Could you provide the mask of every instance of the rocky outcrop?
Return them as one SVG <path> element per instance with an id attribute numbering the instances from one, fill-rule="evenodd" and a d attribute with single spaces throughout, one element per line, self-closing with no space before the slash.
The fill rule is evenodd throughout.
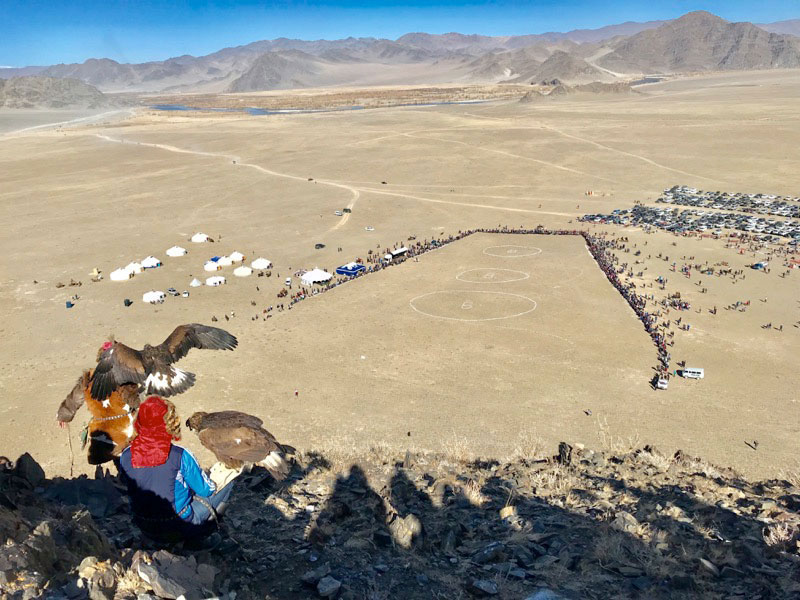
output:
<path id="1" fill-rule="evenodd" d="M 680 453 L 665 455 L 648 446 L 634 451 L 595 451 L 563 442 L 554 456 L 540 456 L 527 449 L 503 460 L 370 450 L 357 456 L 312 452 L 297 456 L 291 477 L 278 487 L 265 472 L 255 471 L 239 480 L 221 530 L 223 541 L 212 550 L 192 550 L 179 544 L 160 548 L 132 527 L 126 503 L 109 498 L 109 508 L 94 517 L 80 505 L 80 495 L 47 494 L 54 485 L 84 487 L 88 481 L 102 481 L 117 489 L 116 479 L 105 473 L 69 480 L 39 479 L 30 465 L 0 472 L 0 531 L 6 543 L 0 549 L 0 588 L 12 598 L 204 598 L 249 599 L 366 598 L 491 597 L 521 599 L 631 598 L 789 598 L 797 592 L 800 561 L 800 491 L 797 480 L 750 482 L 731 471 Z"/>
<path id="2" fill-rule="evenodd" d="M 607 95 L 615 96 L 637 94 L 627 82 L 619 82 L 611 83 L 595 82 L 570 86 L 560 82 L 556 78 L 548 88 L 547 82 L 543 82 L 544 89 L 539 88 L 530 90 L 520 100 L 521 103 L 528 103 L 540 101 L 544 99 L 552 99 L 563 97 L 578 95 L 586 96 Z"/>
<path id="3" fill-rule="evenodd" d="M 76 79 L 66 79 L 36 76 L 25 76 L 0 81 L 0 108 L 28 109 L 35 108 L 66 109 L 94 109 L 108 107 L 114 104 L 108 97 L 94 87 Z"/>

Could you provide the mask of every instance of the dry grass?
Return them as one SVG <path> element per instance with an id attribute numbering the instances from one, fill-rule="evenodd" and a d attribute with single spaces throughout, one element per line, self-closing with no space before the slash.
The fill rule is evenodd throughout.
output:
<path id="1" fill-rule="evenodd" d="M 645 451 L 641 451 L 638 456 L 641 461 L 655 468 L 661 472 L 666 472 L 674 462 L 674 458 L 665 456 L 657 452 Z"/>
<path id="2" fill-rule="evenodd" d="M 457 463 L 465 463 L 475 459 L 476 457 L 472 449 L 472 446 L 466 437 L 459 436 L 453 431 L 451 436 L 445 439 L 442 443 L 442 451 L 446 458 Z"/>
<path id="3" fill-rule="evenodd" d="M 537 471 L 531 474 L 530 481 L 534 493 L 540 496 L 565 496 L 580 483 L 580 480 L 572 468 L 555 464 L 544 470 Z"/>
<path id="4" fill-rule="evenodd" d="M 640 446 L 640 437 L 638 432 L 631 436 L 625 437 L 614 435 L 611 431 L 606 418 L 597 418 L 597 433 L 599 441 L 604 452 L 615 454 L 623 454 L 631 452 Z"/>
<path id="5" fill-rule="evenodd" d="M 763 530 L 763 538 L 766 545 L 774 549 L 781 551 L 785 551 L 791 549 L 796 540 L 800 539 L 800 531 L 797 525 L 786 523 L 779 523 L 770 525 Z"/>
<path id="6" fill-rule="evenodd" d="M 546 443 L 537 434 L 530 430 L 520 431 L 515 447 L 504 459 L 505 462 L 513 462 L 517 460 L 534 460 L 542 457 Z"/>

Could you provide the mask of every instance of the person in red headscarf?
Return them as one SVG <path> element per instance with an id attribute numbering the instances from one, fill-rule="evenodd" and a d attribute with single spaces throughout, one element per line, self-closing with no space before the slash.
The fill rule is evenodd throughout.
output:
<path id="1" fill-rule="evenodd" d="M 179 518 L 178 523 L 187 525 L 185 531 L 190 531 L 192 527 L 208 524 L 223 512 L 233 487 L 233 482 L 218 490 L 214 483 L 201 468 L 196 460 L 188 450 L 173 443 L 180 439 L 180 420 L 174 405 L 169 401 L 157 396 L 150 396 L 140 405 L 135 425 L 136 434 L 129 447 L 122 452 L 119 461 L 120 474 L 129 491 L 135 520 L 143 531 L 157 531 L 169 522 L 174 522 Z"/>
<path id="2" fill-rule="evenodd" d="M 84 433 L 84 444 L 88 443 L 88 463 L 93 464 L 101 464 L 116 459 L 128 445 L 134 433 L 133 423 L 136 411 L 140 402 L 139 385 L 135 383 L 124 384 L 118 387 L 106 400 L 100 401 L 91 397 L 91 381 L 93 370 L 84 371 L 72 390 L 58 408 L 57 415 L 59 426 L 63 427 L 72 421 L 76 413 L 85 402 L 91 416 Z M 113 344 L 108 340 L 98 351 L 98 357 Z"/>

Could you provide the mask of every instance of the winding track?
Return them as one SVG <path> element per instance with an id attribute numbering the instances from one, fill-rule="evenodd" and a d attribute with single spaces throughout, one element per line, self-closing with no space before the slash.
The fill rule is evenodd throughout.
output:
<path id="1" fill-rule="evenodd" d="M 398 197 L 439 204 L 444 204 L 520 213 L 541 214 L 560 216 L 573 217 L 573 214 L 529 209 L 443 200 L 414 195 L 371 188 L 359 188 L 342 183 L 327 180 L 317 179 L 318 183 L 346 190 L 352 194 L 352 199 L 347 208 L 353 209 L 362 192 L 388 196 Z M 271 176 L 306 182 L 308 178 L 276 171 L 255 164 L 239 162 L 239 156 L 226 154 L 184 149 L 172 145 L 125 140 L 97 133 L 96 137 L 105 141 L 116 143 L 148 147 L 178 153 L 225 159 L 236 162 L 236 166 L 251 168 Z M 337 224 L 328 231 L 339 229 L 347 223 L 350 213 L 345 213 Z"/>

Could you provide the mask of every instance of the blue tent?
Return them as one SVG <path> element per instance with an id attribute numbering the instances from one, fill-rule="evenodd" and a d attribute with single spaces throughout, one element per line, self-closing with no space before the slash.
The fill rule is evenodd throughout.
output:
<path id="1" fill-rule="evenodd" d="M 366 267 L 362 264 L 357 263 L 353 262 L 336 268 L 335 273 L 339 275 L 354 276 L 360 272 L 366 270 Z"/>

